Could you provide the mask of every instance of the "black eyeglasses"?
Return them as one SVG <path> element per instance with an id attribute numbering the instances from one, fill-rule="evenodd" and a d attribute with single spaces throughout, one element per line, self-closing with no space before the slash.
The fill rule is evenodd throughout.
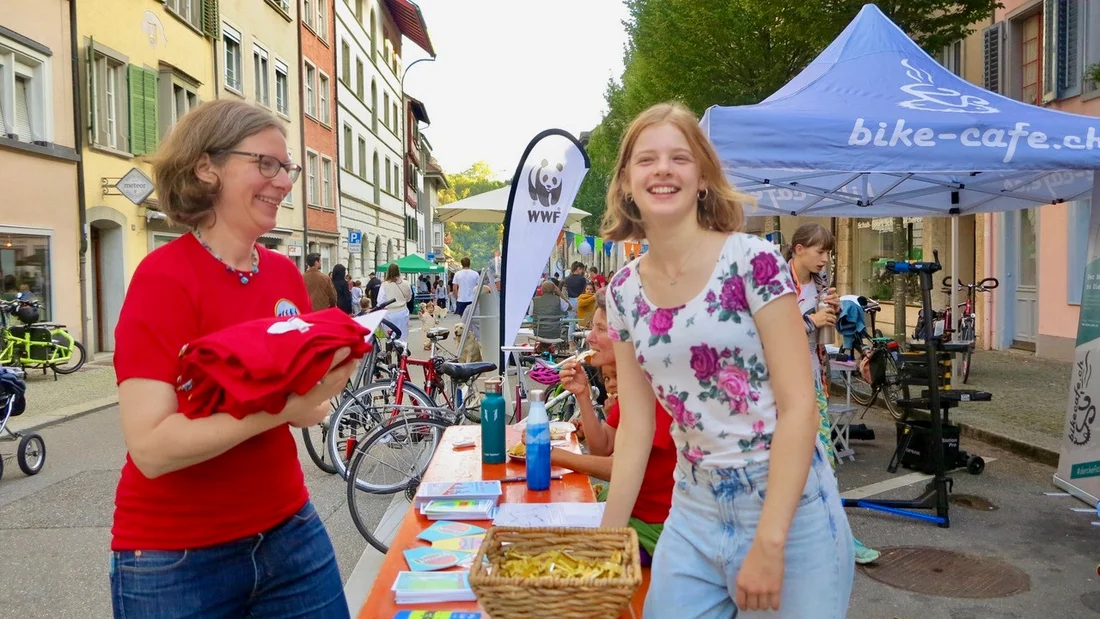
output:
<path id="1" fill-rule="evenodd" d="M 282 162 L 275 157 L 269 155 L 258 153 L 230 150 L 220 151 L 227 154 L 234 154 L 244 156 L 248 156 L 256 158 L 259 170 L 266 178 L 275 178 L 281 168 L 285 170 L 291 182 L 296 182 L 302 170 L 301 166 L 293 162 Z"/>

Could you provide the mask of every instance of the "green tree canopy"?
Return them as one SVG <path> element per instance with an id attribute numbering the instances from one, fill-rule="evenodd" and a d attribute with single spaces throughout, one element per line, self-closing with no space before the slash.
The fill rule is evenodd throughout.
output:
<path id="1" fill-rule="evenodd" d="M 610 83 L 606 92 L 607 114 L 591 135 L 588 150 L 593 165 L 578 195 L 577 206 L 596 215 L 585 220 L 585 229 L 596 234 L 620 139 L 631 119 L 649 106 L 667 100 L 679 100 L 700 116 L 711 105 L 738 105 L 758 103 L 789 81 L 826 47 L 856 15 L 867 0 L 802 0 L 798 2 L 762 2 L 758 0 L 624 0 L 630 14 L 625 23 L 629 40 L 624 54 L 624 72 L 619 82 Z M 973 32 L 972 25 L 989 16 L 1000 3 L 996 0 L 881 0 L 876 5 L 928 52 L 937 55 L 950 43 Z"/>
<path id="2" fill-rule="evenodd" d="M 457 261 L 466 256 L 470 258 L 472 268 L 477 269 L 483 268 L 493 256 L 493 252 L 500 248 L 502 240 L 503 226 L 499 224 L 480 223 L 445 222 L 445 234 L 449 239 L 447 244 L 451 254 Z M 439 191 L 439 204 L 444 205 L 505 186 L 506 182 L 497 178 L 487 162 L 479 161 L 463 172 L 448 175 L 449 187 Z"/>

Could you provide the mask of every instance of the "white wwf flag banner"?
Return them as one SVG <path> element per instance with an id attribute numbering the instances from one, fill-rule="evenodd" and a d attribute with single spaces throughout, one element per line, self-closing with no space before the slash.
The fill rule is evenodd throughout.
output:
<path id="1" fill-rule="evenodd" d="M 577 140 L 567 132 L 559 129 L 549 129 L 538 134 L 527 146 L 512 181 L 503 232 L 503 255 L 501 275 L 503 290 L 500 346 L 513 345 L 548 260 L 590 164 L 588 156 Z"/>

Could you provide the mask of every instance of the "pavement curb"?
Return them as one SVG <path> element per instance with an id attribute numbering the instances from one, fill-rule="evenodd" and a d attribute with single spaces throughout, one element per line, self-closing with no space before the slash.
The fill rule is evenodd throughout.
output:
<path id="1" fill-rule="evenodd" d="M 118 404 L 118 396 L 111 396 L 90 401 L 83 405 L 75 405 L 63 408 L 53 412 L 35 415 L 29 420 L 27 425 L 17 424 L 18 418 L 13 418 L 9 423 L 9 428 L 14 432 L 33 432 L 110 408 Z M 48 417 L 48 419 L 38 420 L 43 417 Z"/>
<path id="2" fill-rule="evenodd" d="M 1013 438 L 988 430 L 983 429 L 966 422 L 955 422 L 960 427 L 962 436 L 975 439 L 992 445 L 1027 459 L 1050 466 L 1057 467 L 1060 456 L 1058 452 L 1044 447 Z"/>

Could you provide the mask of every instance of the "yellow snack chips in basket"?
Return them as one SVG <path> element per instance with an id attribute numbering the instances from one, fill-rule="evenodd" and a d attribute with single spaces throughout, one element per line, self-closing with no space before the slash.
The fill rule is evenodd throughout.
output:
<path id="1" fill-rule="evenodd" d="M 573 556 L 569 550 L 555 550 L 542 552 L 534 555 L 508 550 L 505 554 L 499 568 L 499 575 L 505 577 L 517 577 L 526 578 L 543 577 L 572 578 L 617 578 L 623 576 L 622 555 L 617 551 L 612 552 L 609 560 L 601 561 Z"/>

